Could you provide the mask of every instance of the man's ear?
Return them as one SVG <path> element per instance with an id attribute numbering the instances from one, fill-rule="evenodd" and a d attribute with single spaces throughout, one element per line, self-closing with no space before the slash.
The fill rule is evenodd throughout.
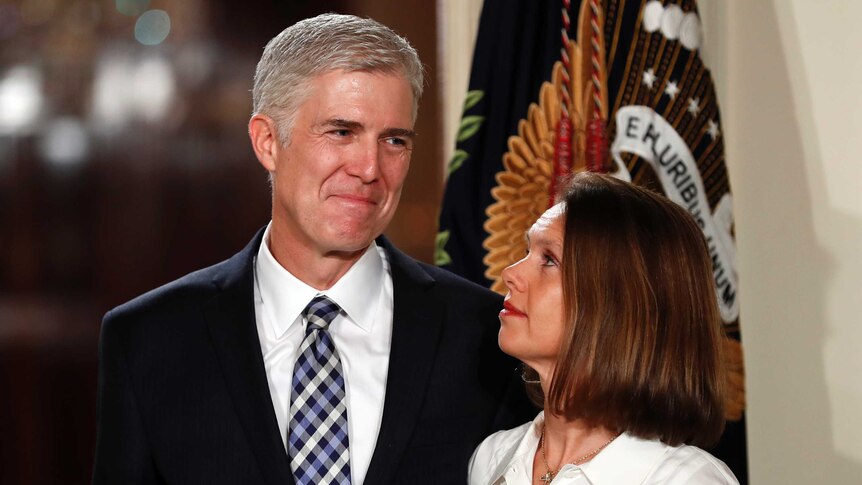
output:
<path id="1" fill-rule="evenodd" d="M 261 114 L 256 114 L 251 117 L 248 128 L 252 146 L 258 160 L 265 169 L 272 174 L 276 169 L 276 160 L 281 146 L 275 121 L 268 116 Z"/>

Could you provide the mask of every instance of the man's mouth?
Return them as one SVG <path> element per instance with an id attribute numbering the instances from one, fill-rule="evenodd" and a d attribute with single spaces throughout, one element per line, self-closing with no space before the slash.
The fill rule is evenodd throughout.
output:
<path id="1" fill-rule="evenodd" d="M 370 197 L 354 194 L 335 194 L 331 196 L 344 202 L 362 204 L 377 205 L 376 200 Z"/>

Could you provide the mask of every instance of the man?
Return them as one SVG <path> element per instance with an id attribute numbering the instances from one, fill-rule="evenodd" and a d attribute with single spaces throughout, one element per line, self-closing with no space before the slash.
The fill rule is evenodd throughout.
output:
<path id="1" fill-rule="evenodd" d="M 411 260 L 380 235 L 395 213 L 413 147 L 413 127 L 423 84 L 422 67 L 412 46 L 389 29 L 371 20 L 328 14 L 294 24 L 268 43 L 256 72 L 249 132 L 255 155 L 272 177 L 272 221 L 239 253 L 225 262 L 189 275 L 116 308 L 104 317 L 100 348 L 99 422 L 94 483 L 355 483 L 463 483 L 472 450 L 490 431 L 523 423 L 533 413 L 521 406 L 520 390 L 511 378 L 514 364 L 496 348 L 500 297 L 443 271 Z"/>

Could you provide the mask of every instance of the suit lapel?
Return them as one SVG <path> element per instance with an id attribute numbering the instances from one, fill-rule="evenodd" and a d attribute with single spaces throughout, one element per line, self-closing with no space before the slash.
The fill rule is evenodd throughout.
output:
<path id="1" fill-rule="evenodd" d="M 281 440 L 269 390 L 255 322 L 253 260 L 261 243 L 262 229 L 247 247 L 228 261 L 224 269 L 214 280 L 219 292 L 204 306 L 204 313 L 235 409 L 266 483 L 282 485 L 294 483 L 287 454 Z M 444 315 L 443 302 L 430 301 L 430 290 L 435 281 L 416 262 L 396 249 L 382 237 L 377 242 L 387 251 L 392 274 L 394 294 L 393 331 L 386 391 L 381 427 L 373 456 L 364 483 L 392 483 L 399 464 L 419 418 L 436 352 Z"/>
<path id="2" fill-rule="evenodd" d="M 393 483 L 399 464 L 419 418 L 436 352 L 443 318 L 442 302 L 431 301 L 430 290 L 435 281 L 414 261 L 396 249 L 382 237 L 377 241 L 388 253 L 392 274 L 394 294 L 393 328 L 388 375 L 381 427 L 373 456 L 366 477 L 365 483 Z"/>
<path id="3" fill-rule="evenodd" d="M 224 270 L 213 280 L 219 291 L 204 307 L 204 312 L 216 352 L 222 368 L 232 401 L 246 436 L 247 441 L 257 460 L 262 475 L 266 483 L 283 485 L 293 483 L 289 462 L 280 435 L 269 390 L 255 322 L 254 303 L 254 280 L 253 261 L 262 239 L 262 229 L 247 247 L 228 261 Z"/>

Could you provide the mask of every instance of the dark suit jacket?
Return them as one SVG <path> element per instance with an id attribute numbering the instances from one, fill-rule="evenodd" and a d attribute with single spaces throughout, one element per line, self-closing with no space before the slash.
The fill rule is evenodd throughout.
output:
<path id="1" fill-rule="evenodd" d="M 253 297 L 253 261 L 262 238 L 261 230 L 246 248 L 225 262 L 191 274 L 137 298 L 107 313 L 101 332 L 98 410 L 98 435 L 93 483 L 293 484 L 289 461 L 274 414 L 255 323 Z M 481 440 L 496 429 L 513 427 L 532 418 L 535 411 L 530 409 L 514 376 L 515 362 L 500 352 L 496 342 L 501 297 L 442 270 L 415 261 L 380 239 L 390 258 L 394 290 L 393 335 L 382 423 L 365 484 L 465 483 L 469 456 Z"/>

